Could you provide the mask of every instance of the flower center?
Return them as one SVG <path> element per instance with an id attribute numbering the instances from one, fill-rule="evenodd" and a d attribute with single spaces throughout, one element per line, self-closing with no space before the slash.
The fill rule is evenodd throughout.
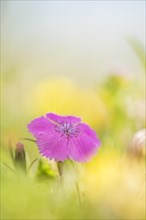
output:
<path id="1" fill-rule="evenodd" d="M 65 136 L 67 137 L 77 137 L 80 131 L 77 127 L 77 126 L 74 125 L 70 123 L 66 122 L 63 122 L 59 124 L 60 125 L 55 126 L 55 131 L 59 133 L 60 135 L 61 136 L 67 135 Z"/>

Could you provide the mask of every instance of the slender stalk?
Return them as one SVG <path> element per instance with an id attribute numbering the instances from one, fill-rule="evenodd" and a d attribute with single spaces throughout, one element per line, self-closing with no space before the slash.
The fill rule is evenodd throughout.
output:
<path id="1" fill-rule="evenodd" d="M 36 143 L 36 140 L 29 138 L 22 138 L 19 140 L 25 140 L 30 141 Z"/>
<path id="2" fill-rule="evenodd" d="M 28 168 L 28 172 L 29 172 L 34 163 L 39 159 L 37 158 L 35 159 L 31 162 L 31 163 Z"/>
<path id="3" fill-rule="evenodd" d="M 11 140 L 9 140 L 9 151 L 11 158 L 14 164 L 14 155 L 12 147 Z"/>
<path id="4" fill-rule="evenodd" d="M 15 173 L 15 170 L 8 165 L 7 163 L 3 162 L 4 165 L 13 172 Z"/>
<path id="5" fill-rule="evenodd" d="M 82 205 L 81 196 L 80 188 L 79 185 L 78 181 L 77 170 L 74 165 L 72 160 L 70 160 L 72 166 L 76 175 L 75 185 L 78 199 L 79 205 Z"/>
<path id="6" fill-rule="evenodd" d="M 63 163 L 60 161 L 57 162 L 58 173 L 61 179 L 63 172 Z"/>
<path id="7" fill-rule="evenodd" d="M 81 196 L 79 184 L 77 180 L 75 184 L 77 193 L 79 205 L 82 205 L 81 198 Z"/>
<path id="8" fill-rule="evenodd" d="M 59 161 L 55 163 L 57 163 L 58 174 L 59 176 L 59 182 L 61 186 L 63 183 L 63 162 Z"/>

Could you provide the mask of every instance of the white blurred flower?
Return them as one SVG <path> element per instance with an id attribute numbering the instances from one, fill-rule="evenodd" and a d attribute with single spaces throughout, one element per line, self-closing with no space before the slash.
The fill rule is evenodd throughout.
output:
<path id="1" fill-rule="evenodd" d="M 146 129 L 142 129 L 138 131 L 138 133 L 137 131 L 133 137 L 132 141 L 130 145 L 129 150 L 132 154 L 139 156 L 145 156 L 146 154 L 145 148 L 146 146 Z"/>

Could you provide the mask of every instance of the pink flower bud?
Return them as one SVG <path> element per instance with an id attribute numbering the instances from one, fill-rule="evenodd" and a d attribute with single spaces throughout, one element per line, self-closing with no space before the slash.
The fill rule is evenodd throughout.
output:
<path id="1" fill-rule="evenodd" d="M 15 159 L 14 160 L 16 168 L 19 168 L 25 171 L 26 171 L 26 161 L 25 154 L 24 145 L 20 142 L 19 141 L 16 145 L 15 154 Z"/>

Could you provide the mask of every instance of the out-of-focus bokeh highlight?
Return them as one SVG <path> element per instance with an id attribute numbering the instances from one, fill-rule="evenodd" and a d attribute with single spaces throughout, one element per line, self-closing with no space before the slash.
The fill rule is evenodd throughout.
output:
<path id="1" fill-rule="evenodd" d="M 1 215 L 2 219 L 68 219 L 72 218 L 81 219 L 145 219 L 145 139 L 145 23 L 145 1 L 7 1 L 3 0 L 1 6 L 2 10 L 1 47 L 1 56 L 2 71 L 1 78 L 2 84 L 1 145 L 1 167 L 2 199 Z M 76 115 L 95 129 L 101 142 L 101 146 L 96 156 L 89 162 L 85 164 L 72 164 L 68 162 L 64 164 L 64 178 L 62 186 L 56 179 L 57 175 L 57 168 L 55 162 L 42 159 L 34 142 L 22 139 L 31 137 L 27 130 L 27 125 L 33 118 L 43 115 L 49 112 L 66 115 Z"/>

